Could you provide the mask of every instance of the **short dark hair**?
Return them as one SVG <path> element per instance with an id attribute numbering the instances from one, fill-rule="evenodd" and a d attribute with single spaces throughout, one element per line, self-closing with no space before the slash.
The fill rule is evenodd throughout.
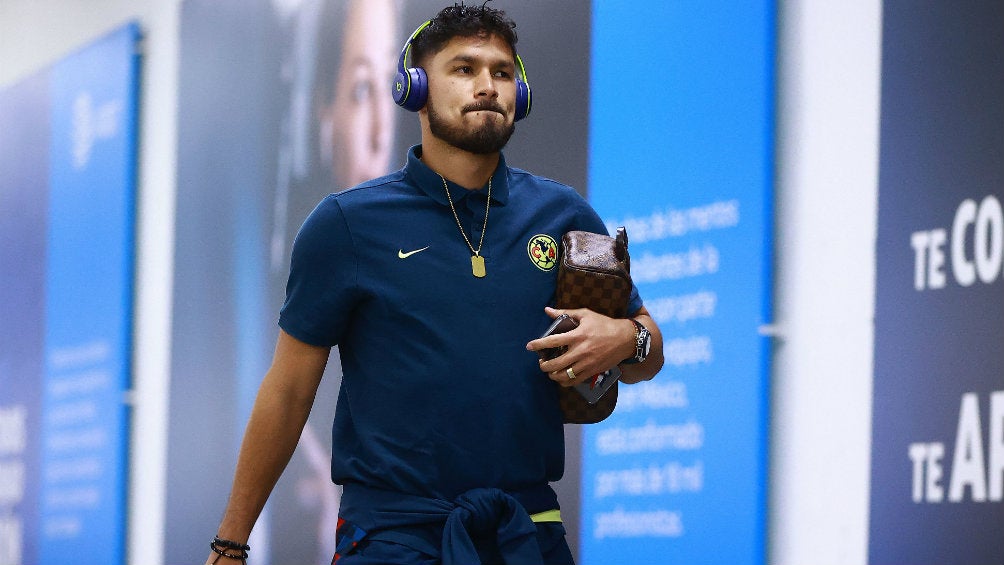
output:
<path id="1" fill-rule="evenodd" d="M 457 37 L 471 37 L 497 35 L 507 42 L 515 58 L 517 37 L 515 30 L 516 24 L 503 11 L 488 7 L 486 2 L 479 7 L 466 5 L 462 2 L 445 8 L 438 13 L 427 27 L 413 40 L 411 50 L 411 60 L 413 66 L 422 66 L 427 59 L 439 51 L 451 40 Z"/>

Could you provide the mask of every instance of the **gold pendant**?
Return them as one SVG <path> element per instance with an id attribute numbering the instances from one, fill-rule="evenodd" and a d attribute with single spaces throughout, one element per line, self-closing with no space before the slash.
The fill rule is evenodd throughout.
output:
<path id="1" fill-rule="evenodd" d="M 484 258 L 479 255 L 471 255 L 472 272 L 475 277 L 482 278 L 486 276 L 486 274 Z"/>

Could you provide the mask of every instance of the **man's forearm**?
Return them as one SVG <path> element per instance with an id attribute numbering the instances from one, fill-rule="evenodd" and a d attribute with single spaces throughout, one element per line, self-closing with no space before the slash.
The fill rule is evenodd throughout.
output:
<path id="1" fill-rule="evenodd" d="M 310 405 L 295 407 L 287 398 L 266 387 L 263 383 L 255 403 L 241 446 L 231 492 L 225 513 L 218 532 L 221 538 L 245 542 L 271 492 L 294 452 L 310 409 Z"/>
<path id="2" fill-rule="evenodd" d="M 271 492 L 294 452 L 310 411 L 327 359 L 328 349 L 312 346 L 299 341 L 284 332 L 280 332 L 273 361 L 260 386 L 241 446 L 229 500 L 217 535 L 225 539 L 245 543 Z"/>

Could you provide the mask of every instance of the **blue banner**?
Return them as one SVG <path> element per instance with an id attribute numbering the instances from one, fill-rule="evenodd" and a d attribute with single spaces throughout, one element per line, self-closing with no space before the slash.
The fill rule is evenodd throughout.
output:
<path id="1" fill-rule="evenodd" d="M 139 27 L 128 24 L 1 95 L 14 111 L 1 115 L 0 130 L 28 134 L 16 140 L 3 135 L 2 170 L 18 169 L 22 174 L 3 184 L 3 199 L 24 200 L 34 222 L 9 223 L 4 215 L 3 234 L 32 243 L 33 255 L 25 255 L 19 246 L 4 245 L 4 256 L 10 253 L 31 277 L 24 293 L 3 302 L 17 304 L 13 326 L 27 331 L 24 350 L 2 349 L 0 419 L 5 445 L 10 430 L 21 444 L 0 447 L 0 479 L 20 478 L 20 492 L 12 506 L 0 495 L 0 563 L 43 563 L 113 564 L 124 562 L 128 413 L 125 395 L 129 387 L 133 286 L 137 89 Z M 4 279 L 20 276 L 4 261 Z"/>
<path id="2" fill-rule="evenodd" d="M 585 428 L 583 441 L 581 563 L 706 563 L 757 564 L 765 562 L 765 512 L 769 342 L 758 330 L 770 321 L 775 8 L 772 1 L 665 2 L 625 5 L 594 1 L 593 21 L 589 197 L 611 231 L 623 224 L 629 233 L 632 275 L 650 312 L 663 330 L 666 365 L 652 382 L 621 387 L 617 411 L 605 422 Z"/>
<path id="3" fill-rule="evenodd" d="M 131 24 L 55 64 L 51 76 L 51 102 L 50 185 L 46 295 L 45 382 L 42 432 L 43 458 L 40 563 L 62 563 L 72 553 L 78 563 L 118 563 L 123 562 L 125 514 L 125 472 L 127 468 L 127 411 L 124 395 L 129 386 L 131 338 L 135 168 L 136 158 L 136 97 L 138 84 L 137 27 Z"/>

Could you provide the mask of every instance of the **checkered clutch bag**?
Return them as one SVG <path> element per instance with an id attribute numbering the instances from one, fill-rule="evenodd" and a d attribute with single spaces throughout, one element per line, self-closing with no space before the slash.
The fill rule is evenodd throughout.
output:
<path id="1" fill-rule="evenodd" d="M 606 316 L 617 318 L 626 318 L 632 286 L 626 229 L 621 226 L 614 237 L 582 231 L 570 231 L 563 236 L 561 257 L 557 279 L 556 307 L 560 309 L 588 308 Z M 566 423 L 593 423 L 601 421 L 610 415 L 616 406 L 617 382 L 594 404 L 589 404 L 583 396 L 570 387 L 559 387 L 559 402 Z"/>

